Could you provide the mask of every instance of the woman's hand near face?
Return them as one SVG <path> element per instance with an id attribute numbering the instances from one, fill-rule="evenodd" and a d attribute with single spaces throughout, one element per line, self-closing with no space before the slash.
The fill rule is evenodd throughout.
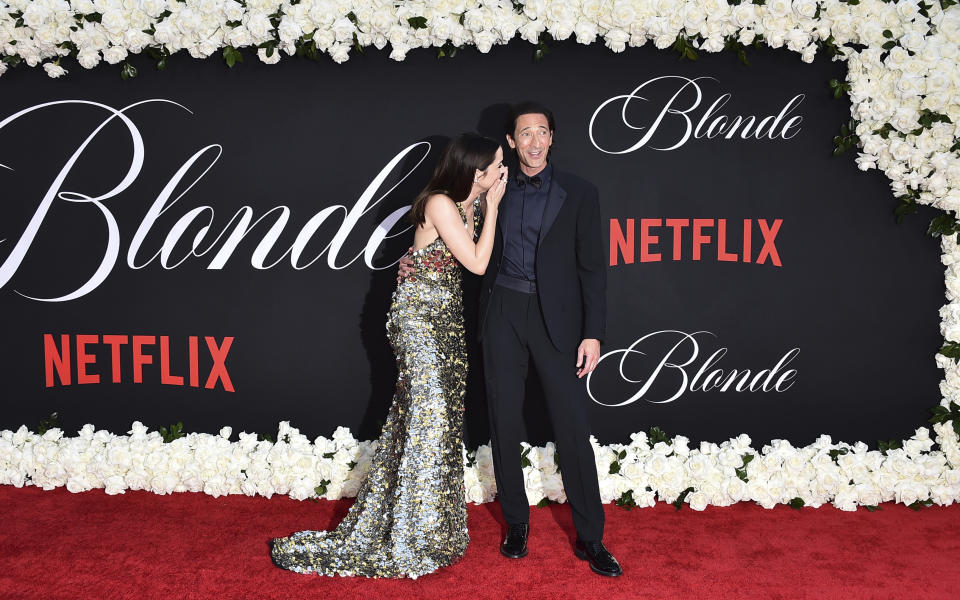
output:
<path id="1" fill-rule="evenodd" d="M 487 210 L 489 214 L 489 208 L 497 209 L 505 193 L 506 184 L 508 175 L 506 166 L 502 166 L 500 169 L 501 175 L 493 186 L 486 192 L 485 197 L 487 204 Z"/>

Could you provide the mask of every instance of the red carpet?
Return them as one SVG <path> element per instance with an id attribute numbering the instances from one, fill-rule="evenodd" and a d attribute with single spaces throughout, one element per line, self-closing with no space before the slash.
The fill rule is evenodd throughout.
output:
<path id="1" fill-rule="evenodd" d="M 294 574 L 272 566 L 267 541 L 299 529 L 331 527 L 342 516 L 350 502 L 298 502 L 282 496 L 270 499 L 235 496 L 216 498 L 188 492 L 161 497 L 144 491 L 109 497 L 99 490 L 74 495 L 61 488 L 51 491 L 0 486 L 3 525 L 0 529 L 0 597 L 29 599 L 212 598 L 575 598 L 713 598 L 814 599 L 893 598 L 956 599 L 960 593 L 960 506 L 932 507 L 915 512 L 901 505 L 883 505 L 883 511 L 846 513 L 829 507 L 795 510 L 782 506 L 769 511 L 749 503 L 697 512 L 685 508 L 678 512 L 669 504 L 629 511 L 607 504 L 607 545 L 623 564 L 625 575 L 614 580 L 597 576 L 571 554 L 572 525 L 568 505 L 532 509 L 529 557 L 515 561 L 501 557 L 497 550 L 501 529 L 498 503 L 469 507 L 471 546 L 459 564 L 414 581 L 371 580 Z"/>

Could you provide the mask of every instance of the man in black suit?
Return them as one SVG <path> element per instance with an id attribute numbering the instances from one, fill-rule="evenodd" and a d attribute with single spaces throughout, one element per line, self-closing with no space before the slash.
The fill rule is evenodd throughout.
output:
<path id="1" fill-rule="evenodd" d="M 520 459 L 522 410 L 526 378 L 531 360 L 542 382 L 560 461 L 562 480 L 578 534 L 575 555 L 589 562 L 593 572 L 610 576 L 621 575 L 621 567 L 602 544 L 604 517 L 593 450 L 590 443 L 585 390 L 580 380 L 597 366 L 606 322 L 606 267 L 603 257 L 598 189 L 588 181 L 554 167 L 547 160 L 555 129 L 553 113 L 538 103 L 527 102 L 514 106 L 506 127 L 506 139 L 519 158 L 519 171 L 512 176 L 501 204 L 492 258 L 482 281 L 478 328 L 482 344 L 494 463 L 498 494 L 508 528 L 500 553 L 512 558 L 526 557 L 530 513 Z"/>
<path id="2" fill-rule="evenodd" d="M 519 172 L 512 176 L 500 205 L 493 252 L 482 281 L 478 328 L 482 345 L 497 492 L 508 527 L 499 551 L 511 559 L 528 555 L 529 509 L 521 463 L 522 407 L 530 359 L 542 382 L 560 462 L 563 484 L 578 535 L 574 554 L 587 561 L 594 572 L 609 576 L 620 576 L 622 568 L 602 544 L 604 517 L 588 421 L 585 389 L 579 380 L 596 368 L 605 331 L 606 311 L 606 267 L 603 257 L 598 191 L 592 183 L 554 167 L 547 160 L 556 126 L 552 112 L 539 103 L 527 102 L 513 106 L 505 128 L 506 139 L 519 158 Z M 400 263 L 400 276 L 411 266 L 408 257 Z"/>

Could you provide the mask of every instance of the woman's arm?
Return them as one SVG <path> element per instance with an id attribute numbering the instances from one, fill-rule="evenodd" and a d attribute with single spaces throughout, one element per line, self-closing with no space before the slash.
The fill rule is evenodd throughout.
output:
<path id="1" fill-rule="evenodd" d="M 429 198 L 425 207 L 426 219 L 436 230 L 456 259 L 470 271 L 481 276 L 484 273 L 492 253 L 495 227 L 489 226 L 484 227 L 476 244 L 472 240 L 452 199 L 442 194 L 436 194 Z M 487 202 L 485 220 L 495 223 L 498 207 L 498 202 Z"/>

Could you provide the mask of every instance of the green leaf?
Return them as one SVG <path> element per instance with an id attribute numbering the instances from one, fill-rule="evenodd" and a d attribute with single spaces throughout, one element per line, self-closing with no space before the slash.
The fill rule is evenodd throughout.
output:
<path id="1" fill-rule="evenodd" d="M 955 363 L 960 363 L 960 344 L 952 342 L 945 345 L 940 349 L 939 353 L 949 358 L 953 359 Z"/>
<path id="2" fill-rule="evenodd" d="M 828 453 L 831 458 L 836 463 L 838 463 L 838 457 L 841 455 L 845 455 L 849 453 L 849 450 L 846 448 L 840 448 L 834 449 L 829 451 Z"/>
<path id="3" fill-rule="evenodd" d="M 358 19 L 354 12 L 350 11 L 346 16 L 355 26 L 358 25 Z"/>
<path id="4" fill-rule="evenodd" d="M 322 454 L 322 457 L 328 459 L 333 458 L 335 454 L 335 452 L 330 452 Z"/>
<path id="5" fill-rule="evenodd" d="M 890 133 L 895 130 L 890 123 L 886 123 L 879 129 L 878 129 L 873 132 L 875 135 L 879 135 L 883 139 L 888 139 Z"/>
<path id="6" fill-rule="evenodd" d="M 912 197 L 908 195 L 897 197 L 898 203 L 894 210 L 895 219 L 898 224 L 902 222 L 903 218 L 908 215 L 916 213 L 918 209 L 918 205 Z"/>
<path id="7" fill-rule="evenodd" d="M 3 57 L 3 62 L 7 64 L 9 68 L 14 68 L 23 62 L 22 56 L 17 55 Z M 11 40 L 11 44 L 16 41 L 17 40 Z"/>
<path id="8" fill-rule="evenodd" d="M 542 508 L 547 506 L 551 504 L 557 504 L 557 502 L 549 499 L 550 498 L 544 497 L 535 505 L 539 508 Z"/>
<path id="9" fill-rule="evenodd" d="M 620 472 L 620 468 L 621 468 L 620 462 L 616 461 L 613 461 L 610 465 L 609 470 L 609 474 L 615 474 Z"/>
<path id="10" fill-rule="evenodd" d="M 427 21 L 426 17 L 420 16 L 412 17 L 407 19 L 408 24 L 415 30 L 427 28 Z"/>
<path id="11" fill-rule="evenodd" d="M 258 434 L 258 441 L 266 441 L 272 443 L 274 443 L 274 439 L 272 435 L 270 434 Z"/>
<path id="12" fill-rule="evenodd" d="M 800 497 L 796 497 L 789 501 L 789 506 L 793 509 L 799 510 L 805 505 L 805 501 Z"/>
<path id="13" fill-rule="evenodd" d="M 933 237 L 938 237 L 946 235 L 951 235 L 960 231 L 960 222 L 957 221 L 956 218 L 948 213 L 945 213 L 932 219 L 930 222 L 927 233 Z"/>
<path id="14" fill-rule="evenodd" d="M 160 427 L 159 430 L 164 443 L 169 443 L 177 439 L 184 437 L 182 421 L 168 427 Z"/>
<path id="15" fill-rule="evenodd" d="M 890 50 L 898 45 L 896 41 L 889 41 L 882 44 L 881 48 L 885 50 Z"/>
<path id="16" fill-rule="evenodd" d="M 902 447 L 902 441 L 892 439 L 887 441 L 878 440 L 878 449 L 884 456 L 891 450 L 898 449 Z"/>
<path id="17" fill-rule="evenodd" d="M 676 500 L 672 503 L 675 508 L 679 511 L 683 505 L 685 499 L 689 493 L 694 492 L 694 487 L 689 487 L 683 490 Z"/>
<path id="18" fill-rule="evenodd" d="M 932 506 L 933 502 L 930 500 L 924 500 L 922 501 L 918 500 L 907 506 L 912 510 L 917 511 L 921 510 L 921 508 L 926 507 Z"/>
<path id="19" fill-rule="evenodd" d="M 633 490 L 631 489 L 624 492 L 615 502 L 616 505 L 629 510 L 632 508 L 637 506 L 635 501 L 633 497 Z"/>
<path id="20" fill-rule="evenodd" d="M 42 435 L 48 431 L 57 427 L 59 422 L 59 417 L 58 412 L 53 412 L 46 418 L 41 420 L 37 428 L 37 434 Z"/>
<path id="21" fill-rule="evenodd" d="M 741 456 L 742 460 L 742 466 L 735 469 L 736 475 L 740 479 L 744 482 L 748 482 L 747 470 L 747 466 L 756 456 L 752 454 L 746 453 Z"/>
<path id="22" fill-rule="evenodd" d="M 528 456 L 530 449 L 528 446 L 521 454 L 521 467 L 533 467 L 532 463 L 529 459 Z"/>
<path id="23" fill-rule="evenodd" d="M 223 50 L 222 55 L 228 67 L 231 68 L 238 62 L 243 62 L 242 53 L 231 45 L 227 45 Z"/>
<path id="24" fill-rule="evenodd" d="M 327 493 L 328 487 L 331 481 L 325 479 L 320 482 L 318 486 L 315 487 L 314 492 L 318 497 L 322 497 Z"/>
<path id="25" fill-rule="evenodd" d="M 891 30 L 887 29 L 882 32 L 883 37 L 890 39 L 894 36 Z"/>
<path id="26" fill-rule="evenodd" d="M 869 512 L 873 512 L 877 511 L 882 510 L 879 506 L 875 505 L 865 505 L 865 507 Z"/>
<path id="27" fill-rule="evenodd" d="M 651 427 L 648 433 L 648 440 L 651 447 L 657 443 L 661 442 L 668 443 L 672 441 L 672 436 L 670 436 L 664 432 L 658 427 Z"/>
<path id="28" fill-rule="evenodd" d="M 121 69 L 121 77 L 125 80 L 136 77 L 138 73 L 136 68 L 131 64 L 125 61 Z"/>

